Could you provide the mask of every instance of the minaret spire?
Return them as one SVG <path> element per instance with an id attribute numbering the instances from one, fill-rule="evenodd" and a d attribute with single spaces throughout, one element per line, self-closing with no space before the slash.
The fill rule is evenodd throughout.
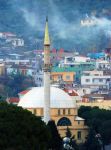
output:
<path id="1" fill-rule="evenodd" d="M 48 17 L 46 17 L 46 23 L 45 30 L 44 41 L 44 45 L 50 45 L 50 41 L 48 28 Z"/>
<path id="2" fill-rule="evenodd" d="M 50 41 L 48 27 L 48 19 L 46 16 L 46 24 L 45 28 L 44 41 L 44 70 L 43 68 L 44 72 L 44 120 L 47 124 L 50 119 L 50 65 L 51 67 L 50 62 Z"/>

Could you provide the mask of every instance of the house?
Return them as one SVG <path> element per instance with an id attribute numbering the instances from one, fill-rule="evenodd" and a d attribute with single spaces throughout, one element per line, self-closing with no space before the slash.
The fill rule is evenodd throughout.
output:
<path id="1" fill-rule="evenodd" d="M 69 65 L 65 66 L 64 67 L 64 63 L 60 64 L 58 64 L 60 65 L 52 68 L 52 72 L 74 72 L 74 79 L 76 82 L 80 82 L 81 76 L 83 71 L 94 70 L 95 68 L 95 63 L 91 62 L 84 62 L 86 63 L 81 62 L 79 63 L 74 63 L 71 65 L 67 64 Z"/>
<path id="2" fill-rule="evenodd" d="M 9 97 L 11 98 L 7 98 L 6 100 L 9 104 L 13 104 L 17 105 L 18 104 L 20 99 L 17 97 Z"/>
<path id="3" fill-rule="evenodd" d="M 5 70 L 5 64 L 4 63 L 0 63 L 0 76 L 3 75 L 5 75 L 6 71 Z"/>
<path id="4" fill-rule="evenodd" d="M 15 47 L 20 47 L 24 46 L 24 40 L 20 38 L 14 38 L 12 41 L 12 45 Z"/>
<path id="5" fill-rule="evenodd" d="M 72 100 L 75 102 L 76 101 L 77 102 L 82 100 L 81 96 L 79 94 L 76 90 L 72 89 L 65 88 L 63 89 L 70 97 L 71 95 Z"/>
<path id="6" fill-rule="evenodd" d="M 96 60 L 96 69 L 99 70 L 109 70 L 110 69 L 110 65 L 109 61 L 105 60 L 104 60 L 98 59 L 100 60 Z"/>
<path id="7" fill-rule="evenodd" d="M 81 77 L 81 85 L 85 87 L 93 88 L 100 89 L 109 89 L 111 85 L 110 86 L 111 82 L 110 84 L 111 80 L 111 76 L 109 75 L 104 75 L 103 71 L 100 71 L 94 70 L 92 71 L 84 71 L 82 76 Z"/>
<path id="8" fill-rule="evenodd" d="M 65 84 L 68 84 L 73 85 L 74 81 L 74 79 L 75 73 L 73 72 L 69 72 L 65 71 L 63 72 L 51 72 L 51 76 L 52 82 L 53 83 L 57 82 L 55 83 L 59 82 L 57 83 L 62 82 Z"/>

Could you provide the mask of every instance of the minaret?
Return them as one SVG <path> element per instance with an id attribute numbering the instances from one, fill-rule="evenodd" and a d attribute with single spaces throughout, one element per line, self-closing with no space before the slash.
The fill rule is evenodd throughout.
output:
<path id="1" fill-rule="evenodd" d="M 50 65 L 51 67 L 50 60 L 50 41 L 48 29 L 48 18 L 46 18 L 45 34 L 44 37 L 44 70 L 43 68 L 44 72 L 44 120 L 47 124 L 50 119 Z"/>

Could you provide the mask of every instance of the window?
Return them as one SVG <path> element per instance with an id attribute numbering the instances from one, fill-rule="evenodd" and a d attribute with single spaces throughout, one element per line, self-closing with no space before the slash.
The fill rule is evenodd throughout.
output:
<path id="1" fill-rule="evenodd" d="M 103 82 L 103 79 L 99 79 L 99 82 Z"/>
<path id="2" fill-rule="evenodd" d="M 108 81 L 110 81 L 110 79 L 105 80 Z"/>
<path id="3" fill-rule="evenodd" d="M 62 75 L 58 75 L 58 80 L 61 80 L 62 79 Z"/>
<path id="4" fill-rule="evenodd" d="M 58 109 L 58 115 L 60 115 L 60 109 Z"/>
<path id="5" fill-rule="evenodd" d="M 70 115 L 70 109 L 68 109 L 68 115 Z"/>
<path id="6" fill-rule="evenodd" d="M 90 82 L 90 79 L 86 79 L 86 82 Z"/>
<path id="7" fill-rule="evenodd" d="M 77 136 L 77 137 L 80 141 L 81 137 L 81 131 L 78 131 Z"/>
<path id="8" fill-rule="evenodd" d="M 95 76 L 99 76 L 99 74 L 94 74 Z"/>
<path id="9" fill-rule="evenodd" d="M 78 124 L 80 124 L 80 121 L 78 121 Z"/>
<path id="10" fill-rule="evenodd" d="M 62 118 L 58 121 L 57 126 L 71 126 L 71 122 L 68 118 L 64 117 Z"/>
<path id="11" fill-rule="evenodd" d="M 91 74 L 87 73 L 84 73 L 85 76 L 89 76 Z"/>
<path id="12" fill-rule="evenodd" d="M 69 80 L 70 78 L 69 74 L 68 76 L 67 74 L 66 79 Z"/>
<path id="13" fill-rule="evenodd" d="M 65 109 L 63 109 L 63 115 L 65 115 Z"/>
<path id="14" fill-rule="evenodd" d="M 92 82 L 95 82 L 96 80 L 97 79 L 92 79 Z"/>

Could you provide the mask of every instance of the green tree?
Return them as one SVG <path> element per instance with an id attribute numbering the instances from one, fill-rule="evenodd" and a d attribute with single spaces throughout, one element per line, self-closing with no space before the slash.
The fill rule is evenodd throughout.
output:
<path id="1" fill-rule="evenodd" d="M 45 124 L 41 119 L 42 118 L 37 117 L 27 110 L 25 110 L 20 107 L 15 106 L 7 104 L 8 103 L 1 102 L 0 105 L 0 144 L 0 149 L 3 150 L 42 150 L 46 150 L 47 145 L 50 138 L 50 133 L 47 126 Z"/>
<path id="2" fill-rule="evenodd" d="M 95 144 L 95 140 L 97 141 L 94 137 L 94 133 L 92 137 L 92 132 L 95 132 L 95 134 L 99 133 L 101 135 L 101 139 L 98 139 L 98 142 L 101 146 L 101 141 L 103 144 L 102 146 L 106 144 L 109 144 L 111 141 L 111 127 L 110 129 L 111 125 L 111 110 L 100 109 L 97 107 L 87 107 L 83 106 L 79 108 L 79 116 L 83 117 L 86 121 L 86 124 L 89 126 L 90 132 L 87 139 L 86 143 L 90 145 L 97 145 Z M 91 144 L 90 143 L 91 140 Z"/>
<path id="3" fill-rule="evenodd" d="M 48 122 L 48 126 L 51 133 L 51 140 L 49 141 L 48 148 L 52 150 L 61 150 L 62 148 L 62 139 L 59 134 L 55 123 L 53 120 L 51 120 Z"/>
<path id="4" fill-rule="evenodd" d="M 100 128 L 101 134 L 103 138 L 104 143 L 109 144 L 111 141 L 111 120 L 106 120 L 108 121 L 103 122 L 101 127 Z"/>
<path id="5" fill-rule="evenodd" d="M 84 145 L 86 150 L 101 150 L 101 145 L 96 137 L 96 132 L 91 128 L 88 135 L 87 139 Z"/>
<path id="6" fill-rule="evenodd" d="M 70 129 L 67 127 L 66 133 L 66 137 L 71 138 L 72 136 Z"/>
<path id="7" fill-rule="evenodd" d="M 73 135 L 72 137 L 72 134 L 69 128 L 67 127 L 66 133 L 66 137 L 70 138 L 70 143 L 69 143 L 72 148 L 74 148 L 74 150 L 78 150 L 79 148 L 79 146 L 78 146 L 74 137 Z"/>
<path id="8" fill-rule="evenodd" d="M 31 87 L 35 86 L 33 78 L 30 76 L 25 76 L 19 73 L 15 74 L 11 74 L 10 76 L 6 76 L 4 80 L 3 80 L 1 84 L 4 85 L 4 91 L 6 96 L 8 93 L 8 96 L 18 96 L 18 93 L 21 92 L 21 91 Z"/>

